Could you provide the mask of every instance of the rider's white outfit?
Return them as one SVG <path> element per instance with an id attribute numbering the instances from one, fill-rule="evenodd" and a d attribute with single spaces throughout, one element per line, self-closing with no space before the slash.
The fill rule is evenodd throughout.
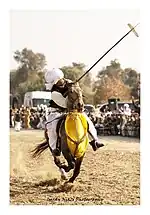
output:
<path id="1" fill-rule="evenodd" d="M 59 120 L 55 118 L 62 116 L 62 112 L 60 112 L 59 108 L 51 108 L 49 116 L 48 114 L 48 118 L 47 122 L 51 122 L 52 123 L 47 123 L 46 127 L 48 131 L 49 140 L 49 144 L 52 150 L 56 149 L 57 138 L 56 127 Z M 64 78 L 64 76 L 63 72 L 59 69 L 52 69 L 51 71 L 47 71 L 45 74 L 45 79 L 47 83 L 44 85 L 46 85 L 46 89 L 51 91 L 54 84 L 56 84 L 60 79 Z M 63 108 L 67 108 L 67 96 L 65 99 L 61 93 L 54 91 L 52 92 L 51 93 L 51 100 L 52 100 L 59 106 Z M 85 113 L 83 113 L 85 116 L 89 125 L 89 130 L 91 134 L 96 141 L 98 141 L 97 132 L 92 122 Z"/>

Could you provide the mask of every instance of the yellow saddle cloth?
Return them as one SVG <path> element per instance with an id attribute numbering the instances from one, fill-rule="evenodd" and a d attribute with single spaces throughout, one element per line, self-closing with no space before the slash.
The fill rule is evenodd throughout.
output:
<path id="1" fill-rule="evenodd" d="M 65 129 L 67 137 L 67 141 L 68 147 L 70 151 L 74 157 L 79 158 L 84 154 L 87 148 L 89 142 L 87 130 L 88 130 L 88 126 L 87 121 L 85 117 L 82 113 L 74 112 L 72 112 L 68 114 L 65 121 Z"/>

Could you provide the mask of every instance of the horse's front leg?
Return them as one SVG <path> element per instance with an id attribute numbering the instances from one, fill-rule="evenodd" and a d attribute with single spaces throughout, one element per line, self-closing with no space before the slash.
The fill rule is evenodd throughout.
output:
<path id="1" fill-rule="evenodd" d="M 75 167 L 74 170 L 73 175 L 69 180 L 69 182 L 73 183 L 77 176 L 79 175 L 80 171 L 81 164 L 83 160 L 84 154 L 82 157 L 77 159 L 75 163 Z"/>

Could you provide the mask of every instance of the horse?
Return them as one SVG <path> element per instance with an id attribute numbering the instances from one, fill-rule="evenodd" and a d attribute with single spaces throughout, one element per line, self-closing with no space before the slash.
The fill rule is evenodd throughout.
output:
<path id="1" fill-rule="evenodd" d="M 73 169 L 73 174 L 67 182 L 73 183 L 75 179 L 76 179 L 80 172 L 80 168 L 89 142 L 88 135 L 88 124 L 86 119 L 83 113 L 84 104 L 83 99 L 82 92 L 78 82 L 74 83 L 68 83 L 67 85 L 68 89 L 67 94 L 68 98 L 67 103 L 67 113 L 62 116 L 57 125 L 58 143 L 61 149 L 61 151 L 68 164 L 68 165 L 65 164 L 61 162 L 60 157 L 61 156 L 54 156 L 53 154 L 54 160 L 54 162 L 59 169 L 61 173 L 61 178 L 65 180 L 67 180 L 67 173 L 71 170 Z M 42 153 L 47 149 L 49 148 L 51 152 L 53 152 L 52 151 L 49 145 L 49 138 L 47 133 L 45 130 L 45 141 L 36 146 L 32 152 L 32 156 L 35 157 L 39 156 Z"/>

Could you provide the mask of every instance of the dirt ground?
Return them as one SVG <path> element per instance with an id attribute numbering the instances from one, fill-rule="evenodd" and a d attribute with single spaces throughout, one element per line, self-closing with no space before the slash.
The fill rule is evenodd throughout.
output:
<path id="1" fill-rule="evenodd" d="M 17 132 L 10 130 L 10 205 L 17 205 L 23 204 L 30 205 L 86 205 L 140 205 L 140 148 L 139 139 L 116 136 L 102 137 L 100 139 L 106 146 L 94 152 L 90 146 L 89 146 L 82 164 L 80 174 L 73 184 L 65 184 L 60 178 L 60 174 L 57 167 L 54 165 L 52 157 L 48 150 L 37 159 L 32 159 L 30 152 L 43 138 L 43 131 L 37 130 L 24 130 Z"/>

